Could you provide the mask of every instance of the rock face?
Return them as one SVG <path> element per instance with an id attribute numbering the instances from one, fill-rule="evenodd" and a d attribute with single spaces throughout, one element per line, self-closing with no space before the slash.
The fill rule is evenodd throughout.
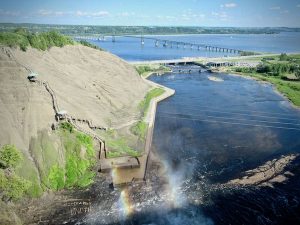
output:
<path id="1" fill-rule="evenodd" d="M 24 170 L 19 172 L 26 178 L 36 177 L 36 183 L 40 184 L 40 178 L 46 175 L 46 171 L 50 166 L 51 162 L 63 163 L 64 159 L 63 147 L 57 134 L 51 131 L 51 126 L 55 119 L 55 114 L 52 103 L 52 98 L 42 85 L 38 83 L 30 83 L 27 78 L 30 70 L 38 74 L 37 79 L 48 83 L 55 93 L 59 108 L 74 117 L 92 121 L 93 125 L 101 127 L 110 127 L 116 124 L 126 123 L 139 116 L 138 104 L 144 97 L 150 86 L 142 80 L 133 67 L 121 59 L 109 53 L 78 45 L 60 48 L 54 47 L 47 51 L 41 51 L 30 48 L 25 52 L 0 46 L 0 146 L 7 144 L 13 144 L 25 154 Z"/>
<path id="2" fill-rule="evenodd" d="M 288 176 L 292 176 L 293 174 L 288 171 L 286 171 L 286 168 L 299 156 L 295 154 L 291 154 L 291 155 L 282 156 L 282 157 L 268 161 L 264 164 L 255 169 L 251 170 L 245 172 L 245 176 L 241 178 L 232 180 L 227 184 L 232 185 L 257 185 L 272 186 L 273 183 L 277 183 L 284 182 L 287 178 Z"/>

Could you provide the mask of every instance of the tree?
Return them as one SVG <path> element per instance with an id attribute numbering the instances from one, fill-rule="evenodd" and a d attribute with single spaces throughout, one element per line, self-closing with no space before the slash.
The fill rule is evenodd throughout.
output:
<path id="1" fill-rule="evenodd" d="M 19 150 L 13 145 L 4 145 L 0 150 L 0 167 L 5 169 L 10 167 L 15 168 L 19 163 L 22 159 L 22 156 Z"/>
<path id="2" fill-rule="evenodd" d="M 287 61 L 288 59 L 288 57 L 286 53 L 281 53 L 280 57 L 279 58 L 280 61 Z"/>
<path id="3" fill-rule="evenodd" d="M 299 79 L 300 79 L 300 68 L 298 68 L 295 72 L 295 76 Z"/>
<path id="4" fill-rule="evenodd" d="M 262 64 L 258 65 L 256 69 L 258 73 L 269 73 L 271 70 L 270 66 L 267 64 Z"/>

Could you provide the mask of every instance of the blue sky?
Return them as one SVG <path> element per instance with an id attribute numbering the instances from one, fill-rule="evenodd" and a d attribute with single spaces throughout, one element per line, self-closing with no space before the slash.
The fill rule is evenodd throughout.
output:
<path id="1" fill-rule="evenodd" d="M 101 25 L 141 25 L 172 26 L 227 26 L 248 27 L 277 26 L 300 27 L 300 0 L 232 0 L 153 0 L 149 1 L 135 0 L 67 0 L 10 0 L 8 1 L 0 0 L 0 22 L 11 22 L 59 24 Z"/>

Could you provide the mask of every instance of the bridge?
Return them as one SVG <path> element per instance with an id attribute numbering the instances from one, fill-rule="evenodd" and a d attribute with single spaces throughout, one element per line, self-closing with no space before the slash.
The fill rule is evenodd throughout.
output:
<path id="1" fill-rule="evenodd" d="M 114 35 L 110 36 L 99 35 L 95 36 L 76 36 L 72 38 L 84 40 L 102 41 L 106 41 L 108 39 L 106 38 L 111 38 L 112 43 L 117 41 L 117 37 L 124 37 L 131 38 L 140 39 L 140 43 L 143 47 L 145 43 L 145 40 L 152 41 L 155 47 L 157 47 L 161 46 L 165 48 L 178 48 L 194 50 L 199 50 L 197 51 L 203 50 L 211 52 L 219 52 L 235 54 L 241 54 L 247 52 L 242 50 L 224 47 L 216 46 L 205 44 L 199 44 L 188 42 L 183 42 L 158 38 L 149 36 L 146 37 L 142 35 L 140 36 L 130 35 L 126 35 L 116 36 Z"/>
<path id="2" fill-rule="evenodd" d="M 197 62 L 201 62 L 201 64 L 216 63 L 214 64 L 226 63 L 230 63 L 241 64 L 238 62 L 250 62 L 254 61 L 257 57 L 261 58 L 266 57 L 274 57 L 278 55 L 279 54 L 273 53 L 269 53 L 271 54 L 265 54 L 246 56 L 242 56 L 222 57 L 214 57 L 216 58 L 210 57 L 188 57 L 176 59 L 160 60 L 152 60 L 138 61 L 134 61 L 128 62 L 133 65 L 156 64 L 187 64 Z M 215 65 L 210 65 L 213 66 Z"/>

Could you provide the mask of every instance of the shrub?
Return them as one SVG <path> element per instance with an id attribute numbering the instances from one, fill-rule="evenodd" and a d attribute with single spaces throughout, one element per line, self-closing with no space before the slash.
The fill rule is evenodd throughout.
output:
<path id="1" fill-rule="evenodd" d="M 300 69 L 297 69 L 295 72 L 295 76 L 299 79 L 300 79 Z"/>
<path id="2" fill-rule="evenodd" d="M 13 145 L 4 145 L 0 150 L 0 166 L 3 168 L 7 168 L 11 167 L 14 168 L 21 162 L 22 158 L 22 156 L 19 150 Z"/>
<path id="3" fill-rule="evenodd" d="M 82 45 L 92 48 L 102 51 L 104 50 L 99 47 L 93 44 L 92 44 L 85 40 L 80 40 L 79 44 L 80 43 Z"/>
<path id="4" fill-rule="evenodd" d="M 286 53 L 281 53 L 280 57 L 279 55 L 279 60 L 282 61 L 287 61 L 289 58 Z"/>
<path id="5" fill-rule="evenodd" d="M 258 53 L 246 51 L 242 51 L 241 53 L 240 51 L 240 56 L 247 56 L 258 55 Z"/>
<path id="6" fill-rule="evenodd" d="M 59 190 L 63 188 L 64 188 L 65 182 L 64 169 L 59 167 L 57 164 L 51 167 L 48 178 L 49 182 L 51 188 L 55 190 Z"/>
<path id="7" fill-rule="evenodd" d="M 152 71 L 153 70 L 149 67 L 151 66 L 137 66 L 136 69 L 139 74 L 140 75 L 144 74 L 143 73 Z"/>
<path id="8" fill-rule="evenodd" d="M 9 176 L 7 176 L 1 169 L 0 171 L 0 192 L 2 192 L 2 199 L 5 200 L 15 200 L 19 199 L 24 195 L 31 185 L 32 184 L 28 181 L 20 177 L 13 174 Z"/>
<path id="9" fill-rule="evenodd" d="M 65 188 L 81 187 L 85 187 L 92 183 L 94 178 L 95 174 L 92 169 L 95 164 L 95 151 L 93 145 L 93 139 L 89 136 L 78 132 L 74 130 L 72 133 L 68 132 L 64 133 L 63 138 L 64 145 L 66 152 L 66 162 L 63 168 L 56 165 L 52 167 L 48 175 L 49 186 L 51 189 L 58 190 Z M 62 123 L 64 128 L 69 131 L 70 126 L 66 123 Z M 86 150 L 86 154 L 82 154 L 84 150 Z"/>
<path id="10" fill-rule="evenodd" d="M 46 32 L 38 34 L 34 33 L 27 32 L 25 29 L 21 28 L 17 28 L 14 32 L 1 32 L 0 35 L 0 43 L 6 45 L 10 47 L 20 47 L 21 50 L 26 51 L 27 47 L 30 46 L 37 49 L 45 51 L 46 50 L 54 46 L 58 47 L 62 47 L 66 45 L 70 45 L 74 44 L 73 40 L 70 38 L 66 36 L 62 35 L 55 31 Z"/>
<path id="11" fill-rule="evenodd" d="M 131 129 L 132 133 L 138 136 L 139 138 L 144 139 L 145 139 L 146 134 L 147 130 L 147 123 L 144 122 L 144 121 L 140 121 L 134 125 Z"/>
<path id="12" fill-rule="evenodd" d="M 257 69 L 256 69 L 258 73 L 269 73 L 271 70 L 270 66 L 267 64 L 261 64 L 257 66 Z"/>
<path id="13" fill-rule="evenodd" d="M 73 129 L 73 125 L 68 122 L 64 122 L 60 124 L 60 128 L 66 131 L 70 131 L 68 132 L 73 133 L 74 127 Z"/>

